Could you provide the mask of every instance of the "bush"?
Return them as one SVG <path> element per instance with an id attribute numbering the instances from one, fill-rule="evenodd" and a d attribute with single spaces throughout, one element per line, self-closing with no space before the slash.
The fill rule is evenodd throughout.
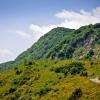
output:
<path id="1" fill-rule="evenodd" d="M 30 66 L 34 64 L 34 62 L 26 60 L 24 60 L 24 65 L 26 66 Z"/>
<path id="2" fill-rule="evenodd" d="M 13 84 L 17 85 L 21 85 L 20 86 L 26 83 L 30 78 L 30 77 L 26 75 L 27 76 L 24 75 L 20 76 L 20 77 L 13 80 Z"/>
<path id="3" fill-rule="evenodd" d="M 86 76 L 87 78 L 88 74 L 87 71 L 82 71 L 80 75 L 81 76 Z"/>
<path id="4" fill-rule="evenodd" d="M 64 73 L 65 75 L 69 74 L 73 75 L 74 74 L 78 74 L 82 72 L 83 71 L 85 71 L 85 68 L 84 68 L 82 63 L 78 62 L 72 62 L 72 63 L 63 67 L 62 66 L 52 69 L 53 70 L 57 73 Z"/>
<path id="5" fill-rule="evenodd" d="M 41 87 L 43 88 L 39 88 L 41 89 L 34 94 L 40 96 L 41 96 L 47 93 L 52 90 L 50 87 Z"/>
<path id="6" fill-rule="evenodd" d="M 91 61 L 90 64 L 91 65 L 93 65 L 95 63 Z"/>
<path id="7" fill-rule="evenodd" d="M 5 85 L 5 81 L 4 81 L 0 79 L 0 86 L 1 86 Z"/>
<path id="8" fill-rule="evenodd" d="M 75 90 L 69 98 L 69 100 L 78 100 L 82 95 L 82 91 L 79 87 L 78 89 L 75 89 Z"/>
<path id="9" fill-rule="evenodd" d="M 16 70 L 16 74 L 19 75 L 23 72 L 20 70 Z"/>
<path id="10" fill-rule="evenodd" d="M 16 87 L 12 87 L 9 89 L 9 93 L 12 93 L 16 91 Z"/>
<path id="11" fill-rule="evenodd" d="M 93 50 L 92 49 L 87 53 L 86 57 L 87 59 L 91 58 L 94 54 Z"/>

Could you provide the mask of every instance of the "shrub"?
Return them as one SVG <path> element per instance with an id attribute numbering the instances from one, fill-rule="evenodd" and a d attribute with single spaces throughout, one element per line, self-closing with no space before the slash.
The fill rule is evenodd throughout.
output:
<path id="1" fill-rule="evenodd" d="M 28 65 L 32 65 L 32 63 L 33 62 L 29 61 Z"/>
<path id="2" fill-rule="evenodd" d="M 19 75 L 23 72 L 20 70 L 16 70 L 16 74 Z"/>
<path id="3" fill-rule="evenodd" d="M 75 89 L 71 96 L 70 95 L 69 100 L 78 100 L 82 95 L 82 91 L 79 87 L 78 89 Z"/>
<path id="4" fill-rule="evenodd" d="M 9 89 L 9 93 L 12 93 L 16 91 L 16 87 L 12 87 Z"/>
<path id="5" fill-rule="evenodd" d="M 86 57 L 87 59 L 91 58 L 94 54 L 93 50 L 92 49 L 87 53 Z"/>
<path id="6" fill-rule="evenodd" d="M 1 86 L 5 85 L 5 81 L 4 81 L 0 79 L 0 86 Z"/>
<path id="7" fill-rule="evenodd" d="M 34 62 L 26 60 L 24 60 L 24 64 L 25 66 L 29 66 L 33 65 Z"/>
<path id="8" fill-rule="evenodd" d="M 90 64 L 91 65 L 93 65 L 95 63 L 91 61 Z"/>
<path id="9" fill-rule="evenodd" d="M 34 94 L 40 96 L 44 95 L 50 91 L 53 90 L 49 87 L 41 87 L 43 88 L 39 88 L 41 89 L 39 90 Z"/>
<path id="10" fill-rule="evenodd" d="M 78 74 L 82 72 L 83 71 L 85 71 L 85 68 L 84 68 L 82 63 L 78 62 L 72 62 L 71 64 L 67 65 L 62 67 L 62 66 L 57 67 L 53 69 L 51 70 L 53 70 L 57 73 L 64 73 L 65 75 L 69 74 L 73 75 L 74 74 Z"/>
<path id="11" fill-rule="evenodd" d="M 81 76 L 86 76 L 87 78 L 88 74 L 87 71 L 82 71 L 80 75 Z"/>
<path id="12" fill-rule="evenodd" d="M 22 76 L 13 80 L 13 84 L 17 85 L 21 85 L 20 86 L 26 83 L 30 78 L 30 77 L 26 75 L 27 76 L 23 75 Z"/>

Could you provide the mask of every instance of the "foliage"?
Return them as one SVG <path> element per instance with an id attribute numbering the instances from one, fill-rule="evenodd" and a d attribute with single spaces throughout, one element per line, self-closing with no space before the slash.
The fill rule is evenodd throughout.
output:
<path id="1" fill-rule="evenodd" d="M 90 49 L 86 56 L 87 59 L 91 58 L 94 54 L 93 50 L 91 49 Z"/>
<path id="2" fill-rule="evenodd" d="M 33 60 L 37 60 L 56 59 L 54 60 L 59 59 L 59 60 L 66 59 L 79 59 L 90 58 L 88 59 L 96 58 L 100 58 L 100 52 L 99 54 L 100 48 L 100 24 L 98 23 L 94 25 L 90 25 L 84 26 L 76 30 L 60 27 L 55 28 L 53 29 L 49 32 L 43 36 L 35 43 L 28 49 L 19 55 L 15 60 L 15 61 L 8 62 L 0 65 L 0 70 L 3 71 L 8 69 L 12 67 L 14 67 L 24 62 L 25 62 Z M 31 66 L 31 61 L 30 64 Z"/>
<path id="3" fill-rule="evenodd" d="M 70 95 L 69 100 L 78 100 L 82 95 L 82 91 L 79 87 L 78 89 L 75 89 L 71 96 Z"/>
<path id="4" fill-rule="evenodd" d="M 100 76 L 100 61 L 99 59 L 97 60 L 90 60 L 92 61 L 85 60 L 81 61 L 73 60 L 46 60 L 30 61 L 24 62 L 21 64 L 7 71 L 3 72 L 0 73 L 0 100 L 69 100 L 77 100 L 77 98 L 80 100 L 100 100 L 98 99 L 100 96 L 100 85 L 92 82 L 92 81 L 89 80 L 89 77 L 93 77 Z M 66 73 L 67 71 L 67 75 Z"/>
<path id="5" fill-rule="evenodd" d="M 73 62 L 69 64 L 62 67 L 63 66 L 60 66 L 56 68 L 52 69 L 57 73 L 61 73 L 60 72 L 65 74 L 65 75 L 69 74 L 73 75 L 74 74 L 79 74 L 85 70 L 85 69 L 82 64 L 83 63 L 77 62 Z"/>

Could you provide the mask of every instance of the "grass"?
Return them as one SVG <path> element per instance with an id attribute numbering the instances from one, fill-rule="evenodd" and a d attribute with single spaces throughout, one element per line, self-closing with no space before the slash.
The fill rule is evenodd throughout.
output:
<path id="1" fill-rule="evenodd" d="M 18 100 L 16 99 L 25 100 L 73 100 L 69 98 L 75 97 L 74 98 L 74 100 L 99 100 L 100 98 L 100 84 L 94 83 L 88 79 L 91 77 L 93 77 L 100 76 L 100 61 L 99 59 L 97 60 L 93 60 L 89 61 L 83 60 L 85 61 L 70 60 L 52 61 L 54 60 L 38 61 L 32 61 L 25 63 L 22 64 L 11 69 L 7 71 L 3 72 L 0 73 L 0 100 Z M 68 66 L 73 63 L 81 63 L 86 70 L 88 74 L 88 76 L 81 76 L 80 73 L 77 73 L 73 74 L 69 73 L 66 75 L 61 71 L 57 73 L 56 71 L 51 69 L 60 68 L 65 68 L 65 66 Z M 79 90 L 79 88 L 81 92 L 81 96 L 78 96 L 77 90 Z"/>

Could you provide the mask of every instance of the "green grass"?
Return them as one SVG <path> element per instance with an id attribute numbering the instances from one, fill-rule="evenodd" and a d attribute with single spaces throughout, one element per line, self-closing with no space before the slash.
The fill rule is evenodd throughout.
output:
<path id="1" fill-rule="evenodd" d="M 55 60 L 46 60 L 44 61 L 32 61 L 24 63 L 11 69 L 7 71 L 3 72 L 0 73 L 0 100 L 18 100 L 16 99 L 25 100 L 69 100 L 70 97 L 74 97 L 74 100 L 99 100 L 100 98 L 100 84 L 94 83 L 88 79 L 91 77 L 93 77 L 100 76 L 100 60 L 94 60 L 90 61 L 86 60 L 82 61 L 72 60 L 63 60 L 59 61 Z M 87 76 L 82 76 L 80 75 L 83 70 L 79 69 L 78 73 L 71 74 L 71 69 L 68 74 L 64 74 L 64 73 L 62 70 L 63 68 L 68 69 L 71 64 L 74 64 L 72 63 L 77 64 L 81 63 L 83 66 L 83 67 L 88 74 Z M 78 96 L 77 92 L 80 88 L 81 92 L 81 96 Z M 55 72 L 57 71 L 53 70 L 57 68 L 61 68 L 59 72 Z M 76 68 L 75 71 L 77 71 Z"/>

